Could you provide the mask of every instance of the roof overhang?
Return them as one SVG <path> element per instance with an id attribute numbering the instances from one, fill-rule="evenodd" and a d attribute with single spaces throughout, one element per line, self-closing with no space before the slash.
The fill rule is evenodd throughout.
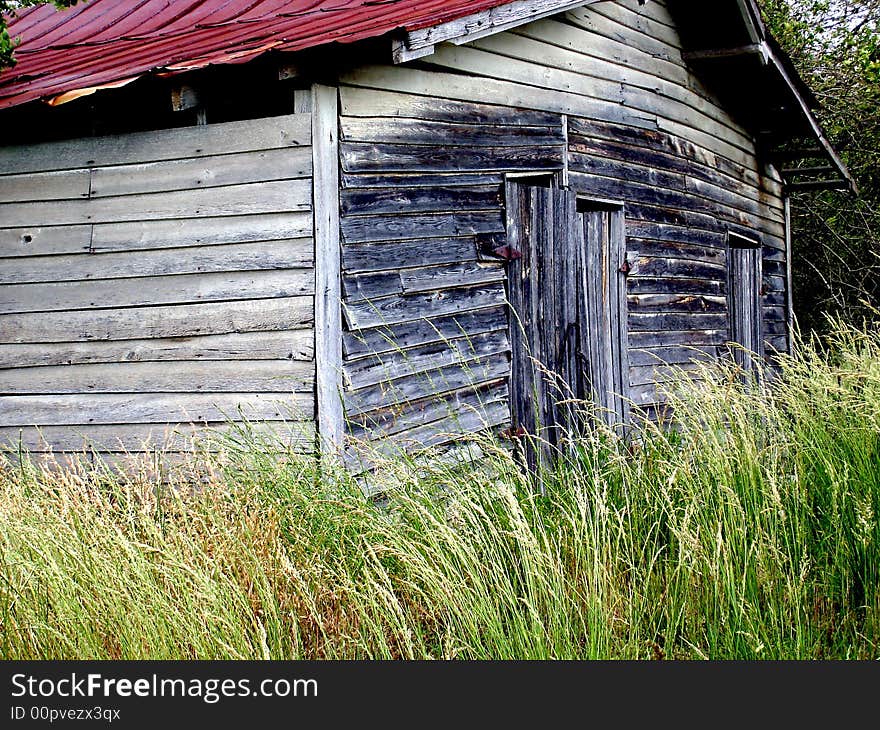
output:
<path id="1" fill-rule="evenodd" d="M 813 110 L 819 107 L 817 99 L 799 76 L 791 61 L 770 34 L 763 22 L 755 0 L 735 0 L 713 3 L 709 21 L 705 0 L 668 0 L 669 7 L 678 22 L 684 45 L 688 50 L 682 55 L 694 71 L 755 136 L 763 152 L 779 170 L 789 192 L 825 189 L 843 189 L 857 194 L 857 186 L 849 171 L 829 141 Z"/>

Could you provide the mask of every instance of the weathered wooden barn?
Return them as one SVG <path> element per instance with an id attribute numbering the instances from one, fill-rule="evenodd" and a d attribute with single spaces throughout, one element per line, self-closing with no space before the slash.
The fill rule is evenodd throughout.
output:
<path id="1" fill-rule="evenodd" d="M 181 450 L 193 429 L 249 420 L 304 448 L 342 445 L 346 435 L 389 444 L 434 445 L 482 428 L 552 431 L 567 418 L 556 403 L 562 391 L 598 402 L 610 423 L 626 422 L 632 403 L 650 413 L 663 403 L 655 382 L 666 367 L 726 354 L 732 341 L 763 357 L 788 349 L 791 305 L 787 194 L 792 190 L 853 184 L 813 115 L 814 99 L 763 25 L 754 0 L 386 0 L 92 0 L 64 13 L 45 6 L 19 12 L 9 30 L 21 39 L 17 66 L 0 76 L 0 440 L 36 452 Z"/>

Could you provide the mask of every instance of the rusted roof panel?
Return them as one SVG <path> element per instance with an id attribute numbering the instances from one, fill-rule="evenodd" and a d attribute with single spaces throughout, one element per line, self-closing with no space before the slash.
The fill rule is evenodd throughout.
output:
<path id="1" fill-rule="evenodd" d="M 40 99 L 51 100 L 84 90 L 115 85 L 153 71 L 181 71 L 213 65 L 245 62 L 269 51 L 291 52 L 333 43 L 352 43 L 401 30 L 410 31 L 433 26 L 506 4 L 511 0 L 91 0 L 61 12 L 48 5 L 21 10 L 9 23 L 10 35 L 21 38 L 15 68 L 0 71 L 0 109 Z"/>

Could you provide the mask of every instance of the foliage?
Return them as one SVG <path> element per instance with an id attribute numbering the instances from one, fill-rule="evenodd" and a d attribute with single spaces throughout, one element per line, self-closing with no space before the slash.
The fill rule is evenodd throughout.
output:
<path id="1" fill-rule="evenodd" d="M 795 302 L 801 324 L 809 329 L 823 326 L 822 313 L 838 313 L 853 320 L 873 317 L 873 308 L 880 299 L 880 119 L 880 2 L 876 0 L 762 0 L 766 21 L 820 101 L 819 118 L 862 190 L 859 199 L 837 191 L 795 195 L 793 202 L 793 219 L 795 266 Z"/>
<path id="2" fill-rule="evenodd" d="M 0 658 L 14 658 L 768 658 L 880 658 L 880 335 L 836 324 L 829 340 L 802 344 L 798 357 L 782 360 L 783 371 L 773 390 L 744 382 L 733 366 L 707 365 L 705 387 L 686 379 L 669 390 L 680 428 L 666 431 L 646 425 L 641 437 L 627 442 L 602 429 L 577 435 L 553 472 L 542 474 L 543 497 L 504 448 L 485 438 L 479 442 L 487 458 L 477 463 L 393 458 L 381 462 L 372 484 L 391 490 L 385 506 L 366 500 L 349 476 L 319 471 L 311 460 L 292 455 L 287 460 L 246 429 L 185 466 L 170 483 L 155 479 L 152 465 L 125 477 L 102 465 L 60 471 L 29 462 L 0 471 Z"/>
<path id="3" fill-rule="evenodd" d="M 14 14 L 17 9 L 53 2 L 58 9 L 75 6 L 78 0 L 0 0 L 0 69 L 15 66 L 14 50 L 17 44 L 16 39 L 10 37 L 7 29 L 6 16 Z"/>

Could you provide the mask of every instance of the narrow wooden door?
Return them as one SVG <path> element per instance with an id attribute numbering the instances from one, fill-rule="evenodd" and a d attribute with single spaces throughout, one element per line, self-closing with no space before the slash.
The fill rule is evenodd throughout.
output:
<path id="1" fill-rule="evenodd" d="M 732 234 L 729 239 L 728 261 L 729 273 L 728 289 L 730 328 L 730 339 L 736 346 L 732 349 L 734 358 L 738 365 L 747 371 L 757 371 L 763 351 L 761 300 L 762 261 L 760 244 L 743 237 Z"/>
<path id="2" fill-rule="evenodd" d="M 513 352 L 512 391 L 512 417 L 514 428 L 539 437 L 542 448 L 526 450 L 532 465 L 547 461 L 551 454 L 580 429 L 586 409 L 585 402 L 593 401 L 601 418 L 610 424 L 625 423 L 629 416 L 625 398 L 628 386 L 625 278 L 625 249 L 622 210 L 614 208 L 583 205 L 572 191 L 511 183 L 507 184 L 509 265 L 508 287 L 511 306 L 511 337 Z"/>

